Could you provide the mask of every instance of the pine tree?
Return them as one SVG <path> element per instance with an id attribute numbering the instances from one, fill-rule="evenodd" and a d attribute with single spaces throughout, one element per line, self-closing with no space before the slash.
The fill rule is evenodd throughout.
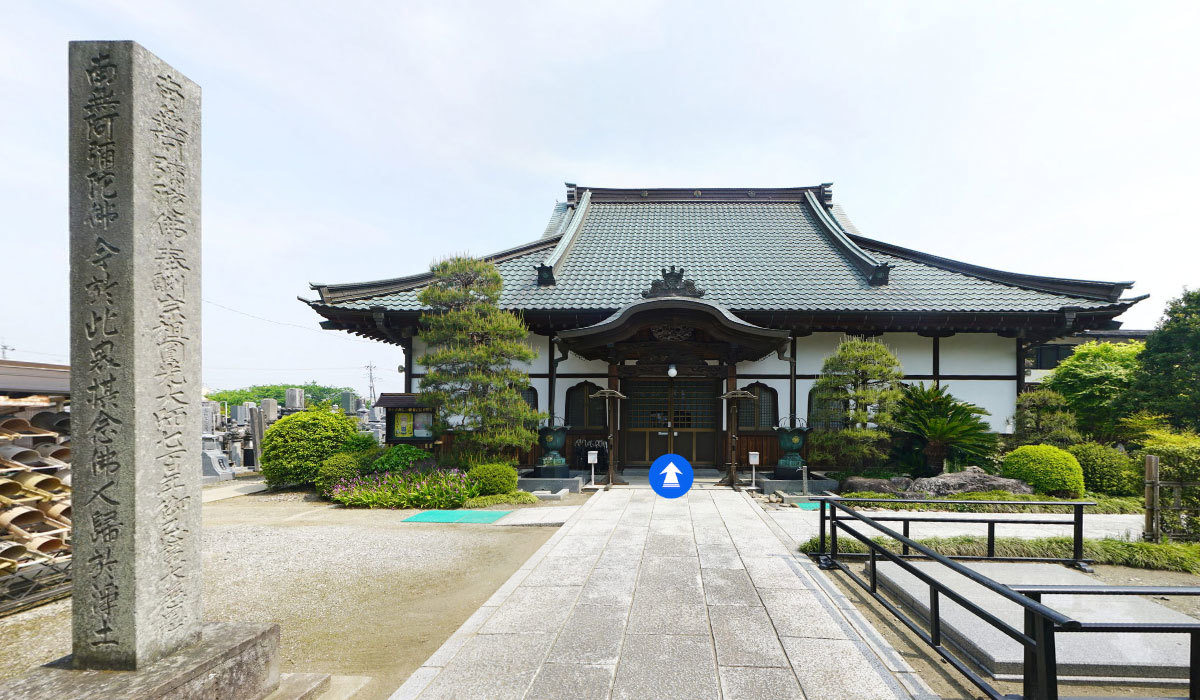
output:
<path id="1" fill-rule="evenodd" d="M 527 329 L 518 317 L 497 307 L 503 280 L 493 264 L 460 256 L 433 265 L 434 281 L 420 292 L 419 300 L 429 310 L 422 314 L 422 337 L 429 349 L 418 361 L 427 369 L 421 384 L 421 393 L 427 402 L 436 407 L 440 428 L 455 431 L 453 462 L 473 464 L 508 456 L 513 449 L 529 449 L 536 441 L 536 425 L 541 416 L 527 404 L 520 392 L 530 385 L 527 373 L 513 366 L 515 362 L 531 362 L 537 354 L 525 344 Z"/>
<path id="2" fill-rule="evenodd" d="M 1057 392 L 1047 389 L 1041 389 L 1020 394 L 1017 399 L 1013 422 L 1013 434 L 1006 441 L 1006 448 L 1010 450 L 1020 446 L 1044 444 L 1062 448 L 1081 442 L 1083 438 L 1076 428 L 1076 419 L 1064 397 Z"/>
<path id="3" fill-rule="evenodd" d="M 832 463 L 836 466 L 868 467 L 878 463 L 886 456 L 890 430 L 895 426 L 894 407 L 900 396 L 900 381 L 903 375 L 899 362 L 886 346 L 877 341 L 851 338 L 843 341 L 834 354 L 826 358 L 820 375 L 813 387 L 813 415 L 809 417 L 814 431 L 809 438 L 811 461 Z"/>
<path id="4" fill-rule="evenodd" d="M 1148 337 L 1142 354 L 1133 389 L 1133 402 L 1136 408 L 1167 416 L 1170 423 L 1176 428 L 1200 431 L 1200 290 L 1185 290 L 1181 297 L 1169 302 L 1163 321 Z"/>

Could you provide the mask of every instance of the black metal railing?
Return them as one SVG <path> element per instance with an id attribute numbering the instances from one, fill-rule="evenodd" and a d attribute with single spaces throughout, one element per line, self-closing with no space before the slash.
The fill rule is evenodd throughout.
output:
<path id="1" fill-rule="evenodd" d="M 1006 586 L 907 537 L 908 522 L 963 522 L 957 518 L 937 518 L 867 517 L 849 504 L 874 500 L 820 497 L 819 567 L 843 572 L 992 700 L 1014 698 L 997 690 L 943 642 L 941 604 L 944 597 L 1023 646 L 1024 651 L 1023 696 L 1027 700 L 1058 700 L 1056 633 L 1103 632 L 1183 633 L 1190 634 L 1189 698 L 1200 699 L 1200 624 L 1152 623 L 1099 623 L 1078 621 L 1041 603 L 1042 595 L 1200 595 L 1200 587 L 1038 586 Z M 879 592 L 877 565 L 881 558 L 892 562 L 929 587 L 928 621 L 923 625 Z M 1015 627 L 945 584 L 945 570 L 932 574 L 913 565 L 912 559 L 932 560 L 1023 609 L 1024 628 Z M 1082 555 L 1082 508 L 1087 502 L 1069 502 L 1074 511 L 1074 552 L 1074 559 L 962 556 L 966 559 L 991 559 L 1005 561 L 1051 561 L 1074 565 L 1088 562 Z M 866 554 L 839 552 L 837 542 L 839 529 L 868 548 Z M 861 524 L 901 545 L 899 553 L 850 525 Z M 851 569 L 842 559 L 869 560 L 867 580 Z M 1005 524 L 1005 518 L 977 520 L 989 523 L 989 553 L 994 553 L 994 524 Z M 1028 505 L 1032 502 L 978 501 L 959 501 L 964 503 L 1002 505 Z M 905 522 L 904 535 L 878 522 L 883 520 Z M 1059 519 L 1046 524 L 1065 524 Z M 1013 521 L 1028 524 L 1032 520 Z"/>
<path id="2" fill-rule="evenodd" d="M 1084 558 L 1084 507 L 1097 505 L 1092 501 L 1066 501 L 930 500 L 906 499 L 901 503 L 945 505 L 965 504 L 983 506 L 1057 506 L 1072 509 L 1068 517 L 1010 518 L 1006 513 L 972 513 L 965 517 L 928 515 L 913 515 L 902 512 L 892 515 L 872 516 L 872 522 L 901 522 L 903 537 L 908 538 L 910 534 L 910 523 L 949 523 L 986 524 L 986 555 L 955 555 L 948 558 L 961 560 L 1028 561 L 1060 563 L 1068 564 L 1085 571 L 1091 571 L 1091 560 Z M 996 557 L 996 525 L 1070 525 L 1072 529 L 1072 558 L 1035 557 Z M 837 509 L 826 510 L 825 502 L 836 502 L 845 504 L 864 503 L 898 503 L 895 499 L 821 497 L 819 541 L 821 551 L 826 552 L 826 533 L 828 529 L 832 552 L 837 555 Z M 920 558 L 924 555 L 911 555 L 909 546 L 902 543 L 902 556 L 915 556 Z M 827 521 L 834 523 L 833 527 L 827 526 Z"/>

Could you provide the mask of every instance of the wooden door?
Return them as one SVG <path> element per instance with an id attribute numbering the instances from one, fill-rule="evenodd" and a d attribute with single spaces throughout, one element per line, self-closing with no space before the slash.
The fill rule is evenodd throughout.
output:
<path id="1" fill-rule="evenodd" d="M 622 390 L 628 398 L 625 406 L 622 439 L 624 447 L 624 464 L 631 466 L 647 466 L 664 453 L 680 454 L 695 466 L 712 466 L 716 464 L 720 423 L 719 380 L 682 378 L 672 379 L 648 379 L 636 378 L 623 381 Z"/>

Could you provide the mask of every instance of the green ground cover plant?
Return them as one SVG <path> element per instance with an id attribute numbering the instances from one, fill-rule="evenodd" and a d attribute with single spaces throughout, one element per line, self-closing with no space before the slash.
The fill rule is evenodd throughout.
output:
<path id="1" fill-rule="evenodd" d="M 376 473 L 356 476 L 340 482 L 331 489 L 330 496 L 332 500 L 350 507 L 404 509 L 453 509 L 461 507 L 466 500 L 480 495 L 478 484 L 458 470 L 442 470 L 428 469 Z"/>
<path id="2" fill-rule="evenodd" d="M 1018 479 L 1030 485 L 1035 492 L 1066 497 L 1077 497 L 1084 492 L 1084 481 L 1082 469 L 1075 457 L 1065 450 L 1049 445 L 1026 445 L 1017 448 L 1003 457 L 1001 475 L 1006 478 Z"/>
<path id="3" fill-rule="evenodd" d="M 1084 544 L 1084 557 L 1100 564 L 1123 566 L 1134 568 L 1184 572 L 1195 574 L 1200 573 L 1200 543 L 1158 543 L 1136 542 L 1114 539 L 1085 539 Z M 1073 555 L 1072 539 L 1064 537 L 1031 539 L 1011 538 L 995 538 L 995 554 L 999 557 L 1037 557 L 1070 559 Z M 958 536 L 954 537 L 918 539 L 919 543 L 945 556 L 985 556 L 987 549 L 987 542 L 985 537 Z M 839 552 L 854 553 L 867 553 L 867 548 L 862 543 L 849 537 L 838 537 Z M 806 554 L 819 554 L 819 540 L 814 538 L 800 545 L 799 551 Z M 900 543 L 880 537 L 873 540 L 892 551 L 900 551 Z"/>
<path id="4" fill-rule="evenodd" d="M 503 493 L 479 496 L 467 499 L 462 506 L 464 508 L 482 508 L 497 505 L 515 505 L 532 504 L 537 503 L 539 499 L 531 493 L 522 491 L 514 491 L 510 493 Z"/>
<path id="5" fill-rule="evenodd" d="M 1009 513 L 1056 513 L 1069 512 L 1071 505 L 1049 506 L 1015 504 L 1001 506 L 945 503 L 939 504 L 912 503 L 893 494 L 865 491 L 840 494 L 844 498 L 861 498 L 880 499 L 884 501 L 880 503 L 860 504 L 863 509 L 878 509 L 885 510 L 984 513 L 990 512 Z M 1083 500 L 1094 501 L 1098 505 L 1086 507 L 1085 512 L 1089 514 L 1141 514 L 1144 510 L 1144 500 L 1139 497 L 1116 497 L 1094 493 L 1086 493 L 1082 499 L 1064 499 L 1042 494 L 1019 494 L 998 491 L 968 492 L 927 500 L 956 500 L 979 501 L 999 500 L 1008 501 L 1062 501 Z"/>
<path id="6" fill-rule="evenodd" d="M 339 413 L 326 410 L 307 410 L 284 417 L 277 421 L 266 430 L 263 439 L 262 462 L 262 472 L 266 482 L 270 486 L 293 484 L 306 485 L 314 483 L 323 460 L 342 450 L 343 446 L 357 434 L 357 421 Z"/>

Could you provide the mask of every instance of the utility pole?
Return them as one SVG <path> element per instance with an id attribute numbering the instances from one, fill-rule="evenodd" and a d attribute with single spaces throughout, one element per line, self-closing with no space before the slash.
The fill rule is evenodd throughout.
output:
<path id="1" fill-rule="evenodd" d="M 364 366 L 368 373 L 369 387 L 369 392 L 372 406 L 374 405 L 376 396 L 375 389 L 375 381 L 374 372 L 377 366 L 372 362 Z"/>
<path id="2" fill-rule="evenodd" d="M 0 359 L 6 360 L 8 351 L 14 350 L 16 349 L 6 344 L 0 343 Z"/>

